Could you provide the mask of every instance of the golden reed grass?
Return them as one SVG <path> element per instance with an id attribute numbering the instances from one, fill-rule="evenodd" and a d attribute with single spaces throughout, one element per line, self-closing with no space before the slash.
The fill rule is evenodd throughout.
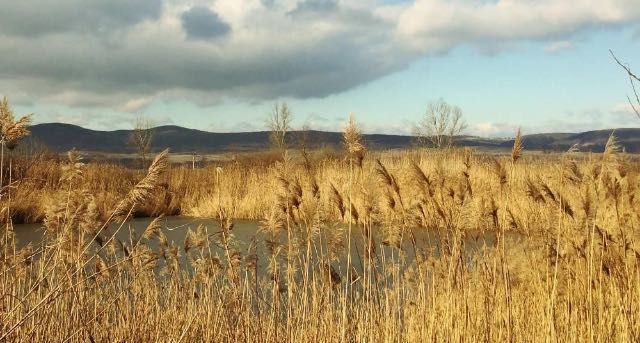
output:
<path id="1" fill-rule="evenodd" d="M 111 165 L 83 164 L 73 152 L 66 161 L 34 163 L 17 173 L 18 185 L 10 190 L 16 203 L 43 200 L 31 208 L 42 213 L 45 241 L 17 250 L 11 240 L 0 261 L 0 341 L 225 341 L 258 342 L 304 341 L 325 342 L 521 341 L 640 341 L 640 197 L 638 161 L 623 153 L 612 136 L 604 154 L 568 153 L 552 155 L 525 154 L 521 143 L 515 145 L 511 157 L 474 154 L 472 150 L 371 152 L 353 157 L 361 149 L 347 149 L 344 159 L 303 159 L 287 153 L 278 162 L 262 165 L 233 163 L 196 170 L 168 166 L 166 152 L 159 155 L 146 173 Z M 123 232 L 128 220 L 137 213 L 171 214 L 172 208 L 183 214 L 196 214 L 217 219 L 218 225 L 191 227 L 180 242 L 169 240 L 163 220 L 153 220 L 143 232 Z M 234 234 L 234 218 L 259 218 L 257 233 L 251 241 L 240 241 Z"/>

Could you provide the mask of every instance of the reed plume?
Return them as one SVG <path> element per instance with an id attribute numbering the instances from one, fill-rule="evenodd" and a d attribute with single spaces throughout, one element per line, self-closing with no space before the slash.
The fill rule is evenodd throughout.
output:
<path id="1" fill-rule="evenodd" d="M 503 164 L 496 158 L 492 158 L 494 172 L 496 176 L 497 176 L 501 187 L 505 185 L 508 181 L 507 171 Z"/>
<path id="2" fill-rule="evenodd" d="M 511 157 L 512 163 L 514 163 L 515 164 L 517 160 L 521 157 L 521 155 L 523 148 L 523 144 L 522 139 L 521 130 L 522 129 L 518 128 L 514 141 L 513 146 L 511 152 Z"/>
<path id="3" fill-rule="evenodd" d="M 148 224 L 143 233 L 142 238 L 147 239 L 151 239 L 158 236 L 160 232 L 161 227 L 162 227 L 161 223 L 164 218 L 163 214 L 160 216 L 155 218 Z"/>
<path id="4" fill-rule="evenodd" d="M 605 145 L 603 154 L 602 155 L 602 165 L 600 173 L 608 172 L 616 168 L 617 164 L 617 158 L 616 154 L 620 152 L 622 148 L 619 143 L 617 138 L 613 131 L 609 137 Z"/>
<path id="5" fill-rule="evenodd" d="M 380 161 L 378 158 L 376 161 L 376 170 L 375 170 L 380 180 L 387 186 L 393 189 L 396 194 L 399 190 L 399 187 L 397 182 L 395 178 Z"/>
<path id="6" fill-rule="evenodd" d="M 365 149 L 362 140 L 362 135 L 359 127 L 356 122 L 353 114 L 350 114 L 349 119 L 345 127 L 343 135 L 343 142 L 345 146 L 351 160 L 354 161 L 357 166 L 362 167 L 362 162 L 364 157 Z"/>
<path id="7" fill-rule="evenodd" d="M 28 129 L 31 123 L 32 114 L 27 115 L 22 117 L 16 121 L 12 110 L 6 97 L 3 97 L 2 101 L 0 101 L 0 137 L 3 143 L 9 150 L 13 150 L 17 146 L 18 142 L 30 134 L 29 129 Z"/>
<path id="8" fill-rule="evenodd" d="M 133 211 L 136 207 L 149 198 L 157 187 L 159 183 L 160 177 L 168 168 L 168 150 L 164 150 L 156 156 L 151 164 L 145 177 L 137 183 L 124 199 L 120 203 L 114 212 L 114 216 L 121 216 Z"/>
<path id="9" fill-rule="evenodd" d="M 540 190 L 536 185 L 531 179 L 527 179 L 526 184 L 527 188 L 526 193 L 530 198 L 536 202 L 542 203 L 546 202 L 544 196 Z"/>

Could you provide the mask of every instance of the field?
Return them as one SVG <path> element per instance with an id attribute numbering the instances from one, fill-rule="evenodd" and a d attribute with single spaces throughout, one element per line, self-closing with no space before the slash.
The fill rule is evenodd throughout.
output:
<path id="1" fill-rule="evenodd" d="M 251 155 L 195 169 L 168 164 L 168 154 L 160 153 L 145 171 L 100 162 L 84 164 L 76 153 L 63 160 L 41 156 L 4 155 L 2 204 L 4 220 L 0 250 L 0 341 L 232 341 L 279 342 L 284 341 L 355 342 L 490 341 L 640 341 L 640 168 L 634 157 L 623 153 L 612 135 L 603 154 L 571 152 L 550 155 L 528 154 L 517 143 L 510 155 L 495 156 L 464 149 L 369 152 L 361 145 L 356 132 L 346 132 L 344 151 L 278 152 Z M 217 218 L 219 226 L 190 228 L 183 242 L 168 241 L 161 219 L 152 221 L 140 236 L 132 233 L 127 240 L 116 239 L 132 217 L 180 215 Z M 44 243 L 17 250 L 11 223 L 43 222 L 45 237 Z M 238 218 L 260 220 L 260 230 L 250 244 L 241 246 L 233 233 L 233 222 Z M 431 246 L 415 238 L 420 231 L 436 234 L 439 243 Z M 489 234 L 497 238 L 472 249 L 468 246 Z"/>

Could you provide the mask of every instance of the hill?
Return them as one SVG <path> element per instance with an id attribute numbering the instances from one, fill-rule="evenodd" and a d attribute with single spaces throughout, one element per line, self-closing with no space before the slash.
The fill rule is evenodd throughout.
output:
<path id="1" fill-rule="evenodd" d="M 219 153 L 233 151 L 254 151 L 263 149 L 268 146 L 268 132 L 217 133 L 185 128 L 171 125 L 154 128 L 153 150 L 157 151 L 169 147 L 173 153 Z M 58 123 L 37 124 L 31 127 L 31 139 L 44 144 L 55 152 L 64 152 L 74 148 L 83 151 L 110 153 L 130 153 L 134 151 L 128 144 L 130 130 L 101 131 L 88 129 L 75 125 Z M 575 144 L 583 151 L 601 152 L 613 129 L 574 133 L 549 133 L 524 135 L 525 150 L 565 151 Z M 409 147 L 415 142 L 412 136 L 376 134 L 366 134 L 364 138 L 369 149 L 389 149 Z M 336 146 L 341 145 L 342 133 L 317 131 L 293 132 L 288 137 L 294 146 L 306 133 L 310 148 L 323 145 Z M 481 138 L 470 136 L 460 136 L 457 145 L 475 147 L 482 149 L 509 149 L 514 140 Z M 620 144 L 629 152 L 640 152 L 640 129 L 636 128 L 615 129 Z"/>

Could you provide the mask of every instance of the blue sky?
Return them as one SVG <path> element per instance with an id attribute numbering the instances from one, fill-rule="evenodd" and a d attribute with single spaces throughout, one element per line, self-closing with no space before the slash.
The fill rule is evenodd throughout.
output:
<path id="1" fill-rule="evenodd" d="M 50 12 L 25 4 L 11 5 L 0 17 L 0 94 L 8 96 L 18 114 L 34 112 L 36 122 L 67 122 L 102 130 L 129 128 L 140 114 L 159 124 L 173 124 L 210 131 L 255 131 L 264 129 L 264 118 L 276 101 L 287 101 L 295 115 L 294 128 L 306 124 L 320 130 L 339 130 L 352 111 L 366 132 L 407 134 L 420 118 L 429 102 L 441 98 L 462 108 L 471 135 L 510 137 L 518 126 L 526 132 L 571 132 L 614 127 L 639 127 L 640 120 L 633 115 L 625 97 L 632 91 L 623 71 L 614 63 L 607 49 L 613 49 L 620 59 L 640 68 L 640 4 L 629 0 L 587 1 L 542 0 L 538 1 L 419 0 L 415 1 L 333 0 L 101 1 L 61 0 L 52 18 L 35 24 L 28 21 Z"/>

